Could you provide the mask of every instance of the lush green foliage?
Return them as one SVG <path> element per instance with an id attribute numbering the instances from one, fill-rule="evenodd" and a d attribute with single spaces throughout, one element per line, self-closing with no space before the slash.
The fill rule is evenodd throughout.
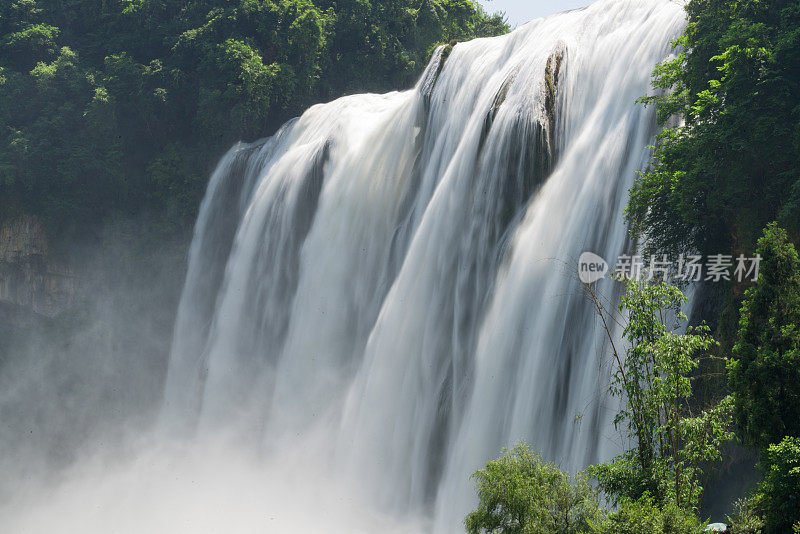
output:
<path id="1" fill-rule="evenodd" d="M 565 534 L 591 532 L 603 519 L 596 492 L 588 483 L 584 476 L 569 477 L 553 465 L 545 462 L 522 443 L 485 466 L 473 475 L 476 482 L 480 502 L 476 510 L 469 514 L 464 522 L 469 533 L 496 533 Z"/>
<path id="2" fill-rule="evenodd" d="M 502 33 L 509 30 L 501 15 L 488 15 L 472 0 L 75 0 L 5 0 L 0 3 L 0 197 L 16 199 L 32 212 L 46 216 L 53 228 L 61 230 L 96 222 L 110 215 L 137 215 L 145 208 L 171 223 L 190 223 L 208 173 L 221 152 L 237 140 L 264 136 L 312 103 L 356 91 L 378 91 L 409 86 L 425 64 L 436 43 Z"/>
<path id="3" fill-rule="evenodd" d="M 660 507 L 649 495 L 645 495 L 638 500 L 632 501 L 627 499 L 622 502 L 614 513 L 610 514 L 607 520 L 598 531 L 604 534 L 637 534 L 648 533 L 671 534 L 697 534 L 702 531 L 702 526 L 695 516 L 672 503 L 666 503 Z"/>
<path id="4" fill-rule="evenodd" d="M 759 278 L 756 285 L 747 290 L 742 308 L 738 338 L 729 367 L 730 384 L 734 393 L 737 419 L 745 441 L 762 448 L 781 441 L 785 435 L 800 437 L 800 260 L 794 247 L 788 240 L 786 232 L 771 223 L 758 242 L 757 252 L 761 257 Z"/>
<path id="5" fill-rule="evenodd" d="M 722 300 L 727 302 L 720 316 L 706 317 L 713 321 L 720 319 L 717 335 L 726 350 L 732 346 L 733 360 L 729 365 L 729 383 L 742 440 L 763 450 L 787 436 L 798 436 L 800 372 L 797 327 L 800 314 L 798 257 L 790 241 L 800 237 L 800 24 L 800 3 L 795 0 L 744 0 L 736 3 L 723 0 L 691 0 L 687 5 L 688 27 L 676 43 L 676 55 L 654 71 L 655 95 L 642 98 L 642 103 L 656 105 L 661 129 L 650 168 L 639 176 L 631 191 L 627 215 L 635 234 L 652 253 L 751 254 L 757 249 L 762 258 L 758 283 L 746 291 L 741 311 L 738 304 L 745 287 L 725 288 Z M 737 532 L 759 532 L 766 493 L 760 493 L 742 503 L 733 528 Z M 798 495 L 776 494 L 774 499 L 787 498 L 782 506 L 790 506 Z M 759 240 L 763 227 L 776 219 L 787 231 L 770 224 Z M 620 484 L 630 488 L 634 481 L 620 480 Z"/>
<path id="6" fill-rule="evenodd" d="M 686 7 L 689 23 L 684 35 L 677 40 L 678 54 L 654 71 L 656 95 L 643 98 L 644 103 L 656 104 L 662 125 L 675 117 L 683 123 L 660 131 L 651 169 L 640 176 L 631 192 L 628 215 L 638 235 L 647 237 L 653 251 L 673 254 L 697 250 L 704 254 L 752 251 L 757 237 L 766 223 L 779 217 L 794 235 L 800 230 L 800 35 L 800 4 L 795 0 L 747 0 L 732 2 L 725 0 L 692 0 Z"/>
<path id="7" fill-rule="evenodd" d="M 737 420 L 744 440 L 762 450 L 761 465 L 764 477 L 749 502 L 751 512 L 742 523 L 764 526 L 763 531 L 767 534 L 791 531 L 794 525 L 800 531 L 800 333 L 800 259 L 786 232 L 773 223 L 769 225 L 758 242 L 757 252 L 762 256 L 759 279 L 756 284 L 747 290 L 742 308 L 738 338 L 729 367 L 730 384 L 735 399 Z"/>
<path id="8" fill-rule="evenodd" d="M 697 508 L 701 499 L 703 470 L 709 463 L 720 459 L 721 444 L 733 437 L 730 428 L 732 401 L 727 398 L 703 411 L 695 412 L 692 406 L 692 376 L 699 364 L 699 357 L 707 353 L 714 343 L 705 325 L 687 329 L 685 334 L 674 333 L 687 320 L 680 307 L 686 299 L 679 289 L 664 283 L 640 283 L 634 280 L 625 280 L 626 289 L 619 306 L 620 314 L 616 316 L 609 313 L 594 292 L 590 294 L 605 325 L 614 321 L 623 326 L 624 348 L 617 349 L 612 330 L 607 330 L 613 356 L 613 372 L 610 394 L 623 398 L 623 406 L 614 423 L 624 426 L 626 436 L 636 446 L 609 463 L 591 467 L 590 471 L 598 480 L 602 489 L 617 501 L 636 501 L 650 494 L 660 506 L 668 504 L 690 510 Z"/>
<path id="9" fill-rule="evenodd" d="M 685 534 L 698 534 L 702 529 L 702 525 L 693 513 L 684 510 L 673 503 L 660 504 L 647 494 L 637 500 L 623 499 L 614 511 L 605 510 L 599 504 L 597 491 L 588 483 L 584 473 L 571 478 L 553 465 L 546 463 L 525 445 L 520 444 L 497 459 L 489 461 L 484 469 L 477 471 L 473 476 L 477 483 L 479 502 L 477 509 L 468 515 L 465 522 L 467 532 L 476 534 L 481 533 L 510 534 L 514 533 L 549 534 L 593 533 L 598 534 L 638 534 L 642 533 Z"/>
<path id="10" fill-rule="evenodd" d="M 758 510 L 758 499 L 751 496 L 746 498 L 739 499 L 733 503 L 733 515 L 728 515 L 727 522 L 730 526 L 730 530 L 731 534 L 760 534 L 764 526 L 764 521 L 760 516 Z"/>
<path id="11" fill-rule="evenodd" d="M 643 532 L 698 533 L 702 526 L 696 515 L 703 489 L 701 483 L 704 471 L 721 457 L 721 445 L 734 436 L 730 431 L 733 407 L 730 396 L 703 411 L 692 406 L 692 378 L 700 358 L 715 344 L 706 327 L 688 328 L 684 334 L 675 333 L 687 319 L 680 309 L 686 299 L 680 290 L 665 283 L 642 283 L 632 280 L 621 280 L 627 285 L 617 313 L 607 310 L 593 286 L 585 286 L 607 331 L 613 357 L 610 393 L 623 401 L 615 422 L 634 447 L 608 463 L 588 467 L 588 472 L 617 507 L 612 513 L 598 507 L 597 495 L 582 473 L 572 479 L 534 454 L 524 445 L 518 446 L 473 475 L 477 482 L 479 505 L 466 519 L 467 531 L 472 533 L 559 532 L 634 533 Z M 624 347 L 618 348 L 613 329 L 614 323 L 622 326 Z"/>
<path id="12" fill-rule="evenodd" d="M 769 446 L 762 461 L 764 469 L 764 478 L 758 487 L 758 497 L 760 506 L 763 510 L 766 521 L 765 530 L 766 534 L 791 532 L 793 526 L 800 527 L 800 439 L 795 437 L 788 437 L 779 443 Z"/>

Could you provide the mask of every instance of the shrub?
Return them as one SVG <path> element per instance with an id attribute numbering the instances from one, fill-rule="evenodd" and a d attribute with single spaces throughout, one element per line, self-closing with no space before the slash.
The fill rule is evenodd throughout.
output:
<path id="1" fill-rule="evenodd" d="M 691 513 L 678 507 L 673 503 L 668 503 L 660 507 L 648 494 L 636 501 L 626 500 L 621 503 L 617 511 L 611 514 L 599 530 L 604 534 L 641 534 L 645 533 L 682 534 L 696 534 L 702 532 L 702 523 Z"/>
<path id="2" fill-rule="evenodd" d="M 497 533 L 566 534 L 596 532 L 596 526 L 602 524 L 604 514 L 599 505 L 597 493 L 589 484 L 586 477 L 581 474 L 571 477 L 550 463 L 546 463 L 525 444 L 520 444 L 510 451 L 506 450 L 500 458 L 490 461 L 485 468 L 476 472 L 472 478 L 476 480 L 479 502 L 477 509 L 468 515 L 465 520 L 466 530 L 471 534 L 484 533 Z"/>

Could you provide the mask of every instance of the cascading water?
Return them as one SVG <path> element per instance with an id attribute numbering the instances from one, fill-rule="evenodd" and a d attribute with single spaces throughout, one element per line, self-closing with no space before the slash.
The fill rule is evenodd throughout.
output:
<path id="1" fill-rule="evenodd" d="M 530 23 L 508 35 L 439 49 L 415 90 L 398 93 L 352 96 L 312 108 L 265 141 L 234 147 L 220 163 L 211 180 L 196 227 L 167 380 L 161 427 L 192 441 L 224 431 L 265 458 L 292 447 L 325 466 L 317 476 L 353 482 L 376 508 L 392 514 L 431 517 L 436 531 L 455 531 L 474 498 L 469 475 L 505 447 L 523 439 L 566 467 L 577 468 L 615 451 L 607 432 L 612 411 L 602 403 L 606 381 L 593 313 L 569 273 L 582 250 L 591 250 L 611 261 L 627 247 L 622 212 L 635 172 L 646 164 L 655 128 L 653 113 L 634 102 L 648 91 L 651 69 L 670 52 L 670 43 L 685 23 L 681 4 L 662 0 L 601 0 L 591 6 Z"/>

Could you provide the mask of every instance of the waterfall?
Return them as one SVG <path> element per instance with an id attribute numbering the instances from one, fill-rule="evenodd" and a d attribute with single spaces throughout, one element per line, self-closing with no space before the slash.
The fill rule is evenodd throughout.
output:
<path id="1" fill-rule="evenodd" d="M 377 508 L 393 515 L 417 514 L 431 519 L 431 530 L 455 531 L 475 499 L 470 473 L 521 439 L 566 468 L 575 469 L 615 454 L 602 341 L 591 309 L 570 273 L 582 251 L 593 251 L 611 262 L 628 247 L 622 214 L 636 171 L 646 166 L 656 127 L 653 111 L 634 102 L 649 91 L 651 69 L 667 57 L 685 22 L 682 4 L 663 0 L 600 0 L 589 7 L 530 22 L 507 35 L 439 48 L 416 87 L 410 91 L 349 96 L 311 108 L 266 140 L 231 148 L 212 176 L 196 226 L 174 339 L 161 420 L 161 427 L 190 442 L 224 432 L 266 459 L 289 447 L 321 460 L 327 478 L 353 481 Z"/>

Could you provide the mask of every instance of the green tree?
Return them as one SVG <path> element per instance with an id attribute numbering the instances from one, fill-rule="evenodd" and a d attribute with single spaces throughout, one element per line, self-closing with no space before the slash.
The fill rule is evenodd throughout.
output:
<path id="1" fill-rule="evenodd" d="M 761 534 L 765 523 L 759 512 L 758 496 L 750 496 L 736 500 L 733 504 L 733 515 L 727 517 L 727 522 L 730 526 L 730 530 L 731 534 Z"/>
<path id="2" fill-rule="evenodd" d="M 759 1 L 693 0 L 687 4 L 688 26 L 676 43 L 677 55 L 654 70 L 655 95 L 643 98 L 643 103 L 656 105 L 660 123 L 669 126 L 660 131 L 650 170 L 640 175 L 630 194 L 628 216 L 637 235 L 648 238 L 648 247 L 658 253 L 700 252 L 707 255 L 728 250 L 747 252 L 753 250 L 756 239 L 766 223 L 779 217 L 794 232 L 800 230 L 800 110 L 800 5 L 794 0 Z"/>
<path id="3" fill-rule="evenodd" d="M 585 286 L 604 326 L 611 346 L 613 375 L 610 389 L 611 395 L 622 398 L 623 406 L 614 421 L 635 446 L 609 463 L 591 467 L 589 472 L 597 479 L 602 489 L 617 502 L 636 501 L 650 494 L 660 506 L 670 503 L 679 508 L 691 510 L 699 506 L 703 489 L 701 483 L 704 467 L 721 458 L 720 445 L 733 437 L 729 430 L 732 408 L 731 398 L 727 398 L 705 410 L 697 411 L 692 405 L 692 377 L 699 364 L 699 360 L 716 344 L 705 325 L 687 329 L 685 334 L 675 333 L 687 319 L 680 306 L 687 299 L 679 289 L 664 283 L 643 283 L 633 280 L 621 280 L 627 285 L 619 306 L 619 313 L 613 313 L 605 307 L 593 286 Z M 618 347 L 613 328 L 615 324 L 622 326 L 624 347 Z"/>
<path id="4" fill-rule="evenodd" d="M 645 495 L 634 501 L 625 498 L 597 531 L 604 534 L 638 534 L 649 533 L 672 534 L 696 534 L 701 532 L 702 525 L 695 515 L 671 503 L 660 505 L 649 495 Z"/>
<path id="5" fill-rule="evenodd" d="M 757 251 L 761 258 L 758 279 L 755 285 L 747 290 L 740 314 L 738 337 L 733 350 L 733 358 L 729 365 L 729 380 L 735 401 L 737 421 L 746 442 L 761 448 L 780 442 L 786 434 L 800 438 L 800 260 L 785 231 L 773 223 L 768 225 L 758 243 Z"/>
<path id="6" fill-rule="evenodd" d="M 476 483 L 479 500 L 478 508 L 465 518 L 466 531 L 472 534 L 491 533 L 569 534 L 573 533 L 594 532 L 594 527 L 603 520 L 603 513 L 599 505 L 597 494 L 584 475 L 568 476 L 552 464 L 545 462 L 526 445 L 520 444 L 513 449 L 505 452 L 500 458 L 488 462 L 485 468 L 472 475 Z"/>
<path id="7" fill-rule="evenodd" d="M 769 446 L 762 461 L 764 472 L 764 477 L 758 487 L 759 506 L 763 509 L 766 522 L 765 527 L 766 534 L 791 532 L 794 526 L 796 533 L 800 526 L 800 439 L 793 437 L 787 437 L 780 442 Z"/>
<path id="8" fill-rule="evenodd" d="M 46 218 L 57 242 L 72 235 L 89 236 L 110 219 L 154 214 L 177 235 L 185 234 L 192 221 L 207 177 L 217 159 L 233 142 L 264 137 L 312 104 L 355 92 L 408 88 L 423 69 L 436 43 L 502 33 L 509 30 L 501 15 L 488 15 L 472 0 L 259 0 L 76 0 L 65 2 L 46 0 L 11 0 L 0 2 L 0 197 L 21 204 L 27 211 Z M 175 179 L 165 177 L 168 168 Z"/>
<path id="9" fill-rule="evenodd" d="M 58 52 L 57 40 L 60 32 L 59 28 L 45 22 L 43 18 L 43 12 L 33 0 L 11 0 L 0 4 L 0 63 L 19 70 L 28 70 L 40 61 L 50 60 Z"/>

